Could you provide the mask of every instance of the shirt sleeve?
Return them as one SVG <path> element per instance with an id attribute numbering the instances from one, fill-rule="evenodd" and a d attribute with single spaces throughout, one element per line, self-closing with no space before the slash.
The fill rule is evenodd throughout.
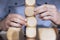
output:
<path id="1" fill-rule="evenodd" d="M 0 20 L 4 19 L 8 13 L 8 9 L 7 4 L 8 6 L 8 0 L 0 0 Z"/>

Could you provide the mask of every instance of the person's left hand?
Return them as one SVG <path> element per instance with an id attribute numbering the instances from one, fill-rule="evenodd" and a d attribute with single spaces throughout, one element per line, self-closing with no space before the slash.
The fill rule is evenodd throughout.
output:
<path id="1" fill-rule="evenodd" d="M 34 11 L 36 16 L 36 14 L 40 14 L 39 18 L 40 17 L 42 19 L 46 20 L 50 20 L 56 24 L 60 25 L 60 15 L 58 11 L 57 10 L 56 6 L 55 5 L 45 4 L 40 6 L 36 8 L 35 9 Z"/>

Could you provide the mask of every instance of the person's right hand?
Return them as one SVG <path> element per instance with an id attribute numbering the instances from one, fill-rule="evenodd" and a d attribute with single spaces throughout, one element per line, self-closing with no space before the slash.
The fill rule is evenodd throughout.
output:
<path id="1" fill-rule="evenodd" d="M 26 25 L 26 19 L 21 16 L 22 15 L 16 14 L 9 14 L 1 23 L 2 30 L 5 30 L 9 28 L 10 27 L 23 27 L 21 26 Z"/>

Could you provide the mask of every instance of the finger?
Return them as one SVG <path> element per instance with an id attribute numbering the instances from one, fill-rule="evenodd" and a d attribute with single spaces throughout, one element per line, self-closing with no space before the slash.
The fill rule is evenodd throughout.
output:
<path id="1" fill-rule="evenodd" d="M 49 12 L 57 11 L 57 9 L 55 5 L 47 4 L 43 4 L 45 5 L 41 5 L 41 6 L 36 8 L 35 11 L 35 15 L 41 13 L 45 11 L 51 11 Z"/>
<path id="2" fill-rule="evenodd" d="M 41 19 L 48 20 L 52 20 L 54 18 L 51 16 L 46 16 Z"/>
<path id="3" fill-rule="evenodd" d="M 13 16 L 11 17 L 19 19 L 25 21 L 26 21 L 25 18 L 18 14 L 12 14 L 9 16 Z"/>
<path id="4" fill-rule="evenodd" d="M 20 15 L 15 18 L 20 18 L 18 19 L 22 20 L 26 22 L 26 19 Z"/>
<path id="5" fill-rule="evenodd" d="M 26 25 L 26 22 L 23 20 L 21 20 L 16 18 L 12 18 L 14 19 L 11 19 L 11 23 L 12 22 L 19 24 Z"/>
<path id="6" fill-rule="evenodd" d="M 26 22 L 22 20 L 20 20 L 20 24 L 25 25 L 26 25 Z"/>
<path id="7" fill-rule="evenodd" d="M 16 23 L 20 24 L 20 19 L 16 18 L 12 18 L 11 20 L 10 18 L 10 21 Z"/>
<path id="8" fill-rule="evenodd" d="M 43 6 L 40 6 L 36 8 L 35 7 L 34 13 L 35 11 L 35 14 L 41 13 L 47 11 L 47 9 L 46 5 L 41 5 Z"/>
<path id="9" fill-rule="evenodd" d="M 46 7 L 47 5 L 47 9 L 52 11 L 53 10 L 57 11 L 56 10 L 56 6 L 51 4 L 47 4 Z"/>
<path id="10" fill-rule="evenodd" d="M 14 27 L 22 27 L 22 25 L 12 22 L 11 23 L 10 21 L 9 26 Z"/>
<path id="11" fill-rule="evenodd" d="M 40 8 L 43 8 L 47 6 L 45 4 L 37 7 L 36 7 L 34 11 L 40 10 Z"/>
<path id="12" fill-rule="evenodd" d="M 49 12 L 45 12 L 41 14 L 40 13 L 40 17 L 51 16 L 53 15 Z"/>

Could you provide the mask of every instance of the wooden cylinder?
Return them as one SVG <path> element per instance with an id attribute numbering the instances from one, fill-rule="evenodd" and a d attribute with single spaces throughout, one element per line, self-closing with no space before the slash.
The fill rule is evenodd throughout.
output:
<path id="1" fill-rule="evenodd" d="M 28 27 L 27 29 L 26 27 L 26 37 L 29 38 L 36 38 L 36 28 L 32 28 Z"/>
<path id="2" fill-rule="evenodd" d="M 29 6 L 31 7 L 26 7 L 25 10 L 25 15 L 28 16 L 34 16 L 34 8 L 36 7 L 33 7 Z"/>
<path id="3" fill-rule="evenodd" d="M 35 4 L 36 0 L 25 0 L 25 5 L 28 6 L 35 6 Z"/>
<path id="4" fill-rule="evenodd" d="M 37 23 L 37 21 L 35 17 L 27 17 L 27 27 L 36 27 Z"/>

